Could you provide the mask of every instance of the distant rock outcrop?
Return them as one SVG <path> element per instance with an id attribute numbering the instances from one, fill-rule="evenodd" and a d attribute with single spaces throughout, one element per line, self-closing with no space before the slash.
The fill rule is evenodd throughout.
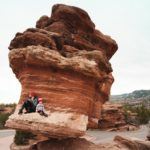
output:
<path id="1" fill-rule="evenodd" d="M 108 102 L 106 103 L 102 106 L 101 117 L 99 121 L 99 129 L 103 130 L 114 131 L 122 130 L 122 131 L 126 130 L 129 131 L 136 130 L 140 127 L 139 126 L 131 122 L 128 122 L 126 117 L 125 116 L 126 113 L 124 109 L 123 110 L 123 105 L 118 103 L 112 103 Z M 130 114 L 130 119 L 131 117 L 135 119 L 136 117 L 137 116 L 135 114 L 131 113 Z M 133 115 L 134 115 L 135 115 L 134 117 Z"/>
<path id="2" fill-rule="evenodd" d="M 130 93 L 127 93 L 119 95 L 113 95 L 110 97 L 110 101 L 111 100 L 115 102 L 124 103 L 130 104 L 134 106 L 139 106 L 137 105 L 143 104 L 145 107 L 150 108 L 150 90 L 136 90 Z"/>
<path id="3" fill-rule="evenodd" d="M 114 141 L 118 143 L 119 145 L 126 146 L 124 147 L 128 150 L 149 150 L 150 148 L 150 142 L 149 141 L 145 141 L 135 138 L 124 137 L 120 136 L 116 136 L 114 139 Z"/>
<path id="4" fill-rule="evenodd" d="M 126 125 L 124 113 L 122 107 L 122 105 L 120 104 L 105 103 L 103 106 L 101 114 L 101 119 L 99 121 L 99 128 L 102 129 L 116 129 L 122 126 Z"/>
<path id="5" fill-rule="evenodd" d="M 109 99 L 110 91 L 111 86 L 114 80 L 112 74 L 112 69 L 109 60 L 111 58 L 118 48 L 116 42 L 110 37 L 103 34 L 99 31 L 95 29 L 95 25 L 91 20 L 88 14 L 83 10 L 76 7 L 59 4 L 53 6 L 51 17 L 43 16 L 37 21 L 36 28 L 31 28 L 22 33 L 17 33 L 15 37 L 11 42 L 9 48 L 10 49 L 9 58 L 11 68 L 22 85 L 22 89 L 19 103 L 14 114 L 9 119 L 6 124 L 6 126 L 13 128 L 32 131 L 52 137 L 77 137 L 83 135 L 86 130 L 87 124 L 89 119 L 89 127 L 91 124 L 96 126 L 100 117 L 101 105 Z M 34 90 L 39 97 L 43 97 L 46 110 L 49 116 L 45 118 L 35 113 L 19 115 L 17 113 L 20 106 L 27 96 L 29 91 Z"/>

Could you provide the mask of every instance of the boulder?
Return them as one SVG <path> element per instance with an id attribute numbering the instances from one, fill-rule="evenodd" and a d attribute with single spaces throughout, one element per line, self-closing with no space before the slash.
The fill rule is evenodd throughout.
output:
<path id="1" fill-rule="evenodd" d="M 113 131 L 131 131 L 139 129 L 139 125 L 134 123 L 134 122 L 129 120 L 129 119 L 126 118 L 126 113 L 124 109 L 123 110 L 123 105 L 120 103 L 106 102 L 103 106 L 102 104 L 101 113 L 101 117 L 98 122 L 98 128 L 102 130 Z M 137 115 L 135 114 L 130 114 L 129 116 L 133 118 L 136 118 Z"/>
<path id="2" fill-rule="evenodd" d="M 61 139 L 63 140 L 55 139 L 50 139 L 37 142 L 36 143 L 22 146 L 15 145 L 14 143 L 12 144 L 10 149 L 13 150 L 45 150 L 51 150 L 49 149 L 56 150 L 88 150 L 129 150 L 124 147 L 113 142 L 109 143 L 99 144 L 95 144 L 85 139 L 81 138 L 69 138 L 65 139 Z"/>
<path id="3" fill-rule="evenodd" d="M 91 20 L 88 14 L 83 10 L 76 7 L 59 4 L 53 6 L 51 17 L 43 16 L 37 21 L 36 28 L 30 28 L 22 33 L 17 33 L 13 40 L 11 42 L 9 48 L 10 49 L 9 56 L 10 67 L 11 67 L 18 80 L 20 81 L 22 88 L 20 99 L 15 112 L 6 123 L 7 127 L 34 132 L 50 137 L 59 138 L 78 137 L 84 134 L 88 125 L 96 126 L 100 117 L 101 107 L 109 98 L 111 86 L 114 80 L 112 73 L 112 68 L 109 60 L 118 48 L 116 42 L 108 36 L 95 29 L 95 25 Z M 29 91 L 34 91 L 38 97 L 42 97 L 46 112 L 49 116 L 46 118 L 36 113 L 18 115 L 19 109 L 26 98 L 27 98 Z"/>
<path id="4" fill-rule="evenodd" d="M 51 138 L 43 140 L 41 140 L 34 142 L 29 143 L 31 144 L 25 145 L 17 145 L 13 143 L 10 148 L 12 150 L 44 150 L 42 149 L 47 150 L 51 149 L 56 150 L 95 150 L 149 150 L 150 148 L 150 142 L 148 141 L 144 141 L 139 139 L 128 137 L 116 136 L 112 142 L 104 143 L 97 144 L 90 141 L 89 139 L 85 138 L 71 138 L 61 139 Z"/>
<path id="5" fill-rule="evenodd" d="M 148 141 L 143 141 L 139 139 L 132 138 L 119 136 L 116 136 L 114 139 L 114 141 L 118 142 L 120 144 L 125 146 L 130 150 L 149 150 L 150 148 L 150 142 Z"/>
<path id="6" fill-rule="evenodd" d="M 118 130 L 127 125 L 127 123 L 125 119 L 124 111 L 123 110 L 123 106 L 120 104 L 112 103 L 108 102 L 104 104 L 102 108 L 101 115 L 101 117 L 99 121 L 99 127 L 100 129 L 111 130 L 109 129 L 114 130 Z"/>
<path id="7" fill-rule="evenodd" d="M 36 28 L 32 30 L 28 30 L 23 33 L 20 33 L 16 34 L 15 38 L 11 41 L 9 48 L 9 49 L 20 48 L 25 47 L 31 45 L 41 45 L 49 48 L 53 48 L 55 49 L 53 44 L 55 43 L 57 47 L 56 51 L 57 49 L 64 51 L 63 50 L 64 45 L 67 45 L 72 46 L 79 50 L 84 50 L 84 49 L 88 51 L 97 50 L 102 51 L 106 55 L 109 60 L 116 51 L 118 47 L 115 41 L 109 36 L 103 34 L 99 31 L 95 29 L 95 25 L 94 24 L 91 20 L 88 14 L 83 10 L 79 8 L 73 6 L 69 6 L 61 4 L 57 4 L 53 6 L 52 11 L 51 17 L 45 16 L 43 16 L 37 21 Z M 57 35 L 50 35 L 51 32 L 59 34 L 59 36 Z M 43 33 L 38 29 L 42 29 Z M 47 34 L 44 33 L 48 30 Z"/>

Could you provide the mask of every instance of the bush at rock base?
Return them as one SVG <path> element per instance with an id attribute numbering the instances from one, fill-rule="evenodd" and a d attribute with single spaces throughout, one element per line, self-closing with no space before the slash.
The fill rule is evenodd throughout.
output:
<path id="1" fill-rule="evenodd" d="M 0 129 L 3 129 L 7 127 L 4 126 L 6 121 L 11 114 L 12 112 L 13 114 L 16 104 L 14 103 L 12 104 L 0 104 Z"/>
<path id="2" fill-rule="evenodd" d="M 4 128 L 5 123 L 8 118 L 10 114 L 11 113 L 3 113 L 5 114 L 1 113 L 0 114 L 0 129 L 4 129 L 5 127 Z"/>
<path id="3" fill-rule="evenodd" d="M 16 145 L 24 145 L 29 144 L 29 140 L 34 138 L 36 136 L 30 132 L 20 131 L 16 131 L 15 138 L 14 136 L 14 141 Z"/>

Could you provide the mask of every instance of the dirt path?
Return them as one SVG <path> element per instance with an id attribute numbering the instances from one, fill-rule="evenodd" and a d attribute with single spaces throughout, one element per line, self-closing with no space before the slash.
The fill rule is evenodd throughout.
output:
<path id="1" fill-rule="evenodd" d="M 134 131 L 125 131 L 121 132 L 117 131 L 116 133 L 116 131 L 110 132 L 105 131 L 93 130 L 88 130 L 86 136 L 87 134 L 87 138 L 89 138 L 89 140 L 97 144 L 102 143 L 112 142 L 115 136 L 118 135 L 122 136 L 133 137 L 138 138 L 142 140 L 145 140 L 148 133 L 148 128 L 145 126 L 140 126 L 142 127 L 138 130 Z"/>
<path id="2" fill-rule="evenodd" d="M 10 145 L 12 144 L 15 133 L 15 130 L 0 130 L 0 150 L 10 150 Z"/>
<path id="3" fill-rule="evenodd" d="M 6 137 L 10 136 L 15 134 L 15 130 L 0 130 L 0 139 Z"/>
<path id="4" fill-rule="evenodd" d="M 11 136 L 7 136 L 7 137 L 0 138 L 0 150 L 10 150 L 10 145 L 12 144 L 14 136 L 12 134 Z"/>
<path id="5" fill-rule="evenodd" d="M 115 136 L 118 135 L 124 136 L 133 137 L 137 138 L 142 139 L 144 140 L 146 137 L 148 132 L 148 128 L 145 126 L 140 126 L 142 127 L 138 130 L 134 131 L 115 132 L 102 131 L 96 130 L 88 130 L 85 136 L 84 137 L 88 140 L 96 144 L 98 144 L 112 142 Z M 15 135 L 15 131 L 13 130 L 0 130 L 0 150 L 10 150 L 10 145 L 13 141 L 14 135 Z"/>

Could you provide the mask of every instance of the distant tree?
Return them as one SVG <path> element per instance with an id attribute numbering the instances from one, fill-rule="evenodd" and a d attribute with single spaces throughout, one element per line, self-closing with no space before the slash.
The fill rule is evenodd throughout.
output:
<path id="1" fill-rule="evenodd" d="M 143 105 L 145 104 L 143 104 L 139 106 L 135 106 L 137 107 L 128 104 L 124 104 L 124 107 L 125 117 L 128 122 L 130 120 L 131 122 L 130 118 L 131 119 L 130 115 L 130 111 L 132 113 L 136 113 L 137 114 L 136 121 L 137 122 L 139 123 L 137 124 L 147 124 L 150 119 L 150 109 L 147 108 Z"/>
<path id="2" fill-rule="evenodd" d="M 6 121 L 8 118 L 10 114 L 8 113 L 3 113 L 5 114 L 0 114 L 0 129 L 6 128 L 4 127 L 6 126 L 4 126 Z"/>
<path id="3" fill-rule="evenodd" d="M 0 104 L 0 129 L 2 129 L 6 127 L 4 126 L 6 121 L 11 114 L 12 113 L 14 112 L 16 105 L 15 103 L 11 104 Z M 10 110 L 12 111 L 9 112 L 5 111 L 7 107 L 8 107 L 12 108 Z"/>
<path id="4" fill-rule="evenodd" d="M 150 119 L 150 110 L 146 108 L 142 105 L 142 106 L 135 108 L 135 110 L 137 113 L 140 125 L 141 124 L 147 124 Z"/>

